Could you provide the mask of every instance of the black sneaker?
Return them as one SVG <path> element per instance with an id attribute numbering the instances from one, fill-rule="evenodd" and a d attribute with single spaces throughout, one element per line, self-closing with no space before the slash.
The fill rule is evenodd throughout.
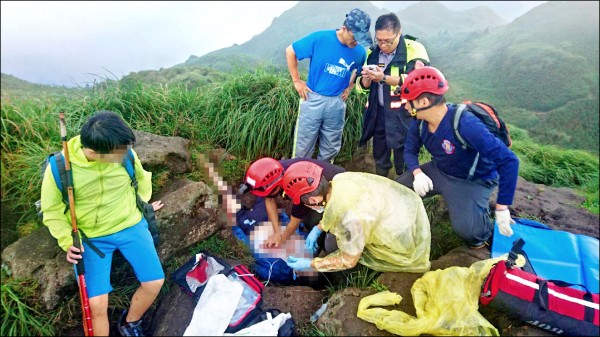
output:
<path id="1" fill-rule="evenodd" d="M 126 319 L 128 311 L 124 310 L 118 324 L 119 333 L 123 336 L 144 336 L 142 328 L 142 321 L 141 319 L 135 322 L 126 322 Z"/>

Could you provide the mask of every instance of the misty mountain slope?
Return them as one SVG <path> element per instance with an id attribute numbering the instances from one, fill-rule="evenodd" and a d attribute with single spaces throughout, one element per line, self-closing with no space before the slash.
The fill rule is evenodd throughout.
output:
<path id="1" fill-rule="evenodd" d="M 84 90 L 83 88 L 69 88 L 61 86 L 55 86 L 32 83 L 18 78 L 12 75 L 1 73 L 1 96 L 4 98 L 29 97 L 38 97 L 44 95 L 51 95 L 55 96 L 75 94 Z"/>
<path id="2" fill-rule="evenodd" d="M 354 1 L 328 1 L 324 2 L 308 1 L 301 1 L 295 6 L 278 17 L 274 19 L 270 27 L 247 42 L 218 50 L 199 57 L 192 56 L 182 64 L 176 66 L 200 65 L 221 70 L 232 70 L 236 64 L 242 64 L 246 66 L 255 66 L 260 63 L 274 64 L 281 69 L 286 69 L 285 56 L 285 48 L 294 41 L 308 34 L 318 30 L 339 28 L 343 23 L 346 14 L 352 9 L 358 7 L 371 15 L 371 33 L 374 34 L 374 29 L 377 16 L 391 12 L 385 9 L 380 10 L 370 2 Z M 453 12 L 449 10 L 442 4 L 438 2 L 423 1 L 397 13 L 405 33 L 421 38 L 435 34 L 440 30 L 455 31 L 476 31 L 500 25 L 505 22 L 488 7 L 478 7 L 467 11 Z M 235 58 L 241 54 L 247 57 L 242 61 Z M 231 58 L 232 62 L 225 62 Z"/>
<path id="3" fill-rule="evenodd" d="M 535 42 L 553 44 L 559 48 L 574 54 L 584 56 L 590 66 L 594 67 L 596 73 L 599 69 L 598 60 L 599 50 L 598 46 L 599 32 L 599 19 L 600 3 L 596 1 L 557 1 L 555 2 L 548 2 L 535 8 L 528 12 L 526 17 L 517 18 L 513 23 L 506 28 L 508 34 L 513 34 L 516 43 L 527 42 L 532 42 L 531 36 L 537 37 Z M 518 34 L 524 31 L 528 34 Z"/>
<path id="4" fill-rule="evenodd" d="M 395 13 L 400 19 L 403 28 L 403 32 L 412 35 L 423 38 L 445 32 L 452 32 L 453 34 L 467 32 L 480 31 L 488 28 L 501 26 L 506 24 L 506 21 L 499 16 L 490 8 L 486 6 L 479 6 L 468 10 L 460 11 L 454 11 L 450 10 L 441 3 L 433 1 L 423 1 Z"/>
<path id="5" fill-rule="evenodd" d="M 598 151 L 598 88 L 598 2 L 563 2 L 547 2 L 533 9 L 508 25 L 485 31 L 454 36 L 440 34 L 428 40 L 427 46 L 432 59 L 451 81 L 451 96 L 460 99 L 465 98 L 487 100 L 508 111 L 509 122 L 527 129 L 542 140 L 568 147 L 585 144 L 584 148 Z"/>
<path id="6" fill-rule="evenodd" d="M 243 44 L 221 49 L 207 54 L 200 57 L 192 56 L 184 63 L 176 66 L 200 65 L 223 70 L 232 70 L 236 65 L 255 66 L 260 63 L 274 64 L 283 68 L 285 64 L 285 48 L 294 41 L 316 30 L 333 29 L 341 27 L 347 13 L 352 9 L 357 7 L 372 15 L 380 15 L 381 11 L 369 2 L 353 1 L 316 2 L 312 1 L 302 1 L 273 20 L 272 24 L 264 31 Z M 234 57 L 238 55 L 244 55 L 249 56 L 241 62 Z M 233 58 L 233 64 L 226 64 L 228 58 Z"/>

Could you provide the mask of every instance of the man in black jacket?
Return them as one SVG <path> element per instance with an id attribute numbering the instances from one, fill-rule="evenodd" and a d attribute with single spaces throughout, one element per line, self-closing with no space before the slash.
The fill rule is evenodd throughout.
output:
<path id="1" fill-rule="evenodd" d="M 373 136 L 373 154 L 376 165 L 376 174 L 388 177 L 389 170 L 392 166 L 391 157 L 393 152 L 395 170 L 398 176 L 405 172 L 405 164 L 403 158 L 404 145 L 411 119 L 407 111 L 401 103 L 400 96 L 394 93 L 395 89 L 400 86 L 407 75 L 412 70 L 429 64 L 429 57 L 423 45 L 415 41 L 414 37 L 402 34 L 400 21 L 394 13 L 382 15 L 377 19 L 375 26 L 375 44 L 367 52 L 367 60 L 360 75 L 356 81 L 356 88 L 359 93 L 368 94 L 368 101 L 366 110 L 363 117 L 363 133 L 359 143 L 362 147 Z"/>

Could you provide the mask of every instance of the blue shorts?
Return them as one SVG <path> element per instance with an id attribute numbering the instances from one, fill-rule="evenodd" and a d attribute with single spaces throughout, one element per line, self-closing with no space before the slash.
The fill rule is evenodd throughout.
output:
<path id="1" fill-rule="evenodd" d="M 150 233 L 148 229 L 147 221 L 142 216 L 142 220 L 135 225 L 113 234 L 101 237 L 90 238 L 90 241 L 101 251 L 106 255 L 102 258 L 83 240 L 84 249 L 83 258 L 85 269 L 85 281 L 88 292 L 88 297 L 92 297 L 107 294 L 113 289 L 110 280 L 113 252 L 118 249 L 131 265 L 139 282 L 145 282 L 164 279 L 164 272 L 161 264 Z"/>

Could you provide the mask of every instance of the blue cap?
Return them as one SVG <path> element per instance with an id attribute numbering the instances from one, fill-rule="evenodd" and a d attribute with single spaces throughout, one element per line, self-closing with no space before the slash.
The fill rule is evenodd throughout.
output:
<path id="1" fill-rule="evenodd" d="M 344 23 L 344 25 L 350 29 L 354 35 L 355 40 L 366 48 L 369 48 L 373 43 L 373 41 L 370 32 L 370 26 L 371 20 L 369 14 L 357 8 L 350 11 L 346 16 Z"/>

